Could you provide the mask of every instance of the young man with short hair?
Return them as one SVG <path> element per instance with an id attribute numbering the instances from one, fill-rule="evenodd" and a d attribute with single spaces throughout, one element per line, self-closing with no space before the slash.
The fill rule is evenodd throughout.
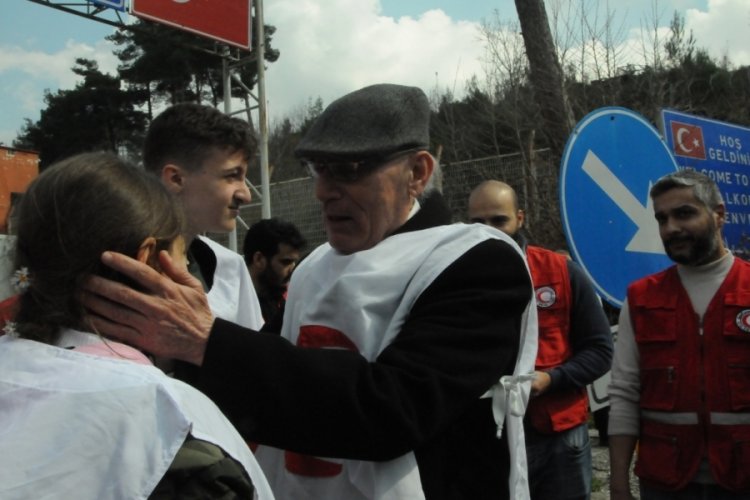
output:
<path id="1" fill-rule="evenodd" d="M 178 198 L 186 214 L 187 227 L 185 236 L 189 271 L 202 282 L 215 316 L 258 330 L 263 323 L 257 296 L 241 256 L 201 235 L 206 232 L 227 233 L 235 229 L 240 206 L 250 202 L 251 196 L 245 180 L 249 160 L 255 152 L 256 142 L 247 122 L 228 116 L 213 107 L 192 103 L 182 103 L 170 107 L 157 116 L 150 125 L 144 142 L 143 161 L 145 169 L 160 177 L 163 184 Z"/>

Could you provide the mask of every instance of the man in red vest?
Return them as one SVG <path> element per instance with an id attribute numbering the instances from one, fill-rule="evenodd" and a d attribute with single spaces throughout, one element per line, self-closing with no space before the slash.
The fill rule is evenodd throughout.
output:
<path id="1" fill-rule="evenodd" d="M 641 499 L 750 499 L 750 264 L 735 257 L 726 249 L 722 237 L 726 211 L 719 189 L 708 176 L 689 170 L 684 170 L 662 177 L 652 186 L 650 194 L 664 249 L 675 265 L 631 284 L 620 315 L 617 348 L 613 365 L 610 389 L 610 415 L 611 499 L 616 500 L 631 499 L 628 474 L 635 447 L 639 442 L 635 473 L 640 477 Z"/>
<path id="2" fill-rule="evenodd" d="M 592 285 L 579 266 L 563 255 L 538 247 L 528 245 L 520 231 L 524 222 L 524 211 L 519 208 L 516 192 L 505 182 L 490 180 L 482 183 L 473 190 L 469 198 L 469 217 L 471 221 L 490 225 L 513 237 L 525 252 L 532 277 L 537 303 L 539 327 L 539 342 L 531 400 L 526 413 L 525 428 L 531 499 L 536 500 L 559 499 L 586 499 L 590 497 L 592 468 L 588 429 L 588 404 L 585 386 L 609 371 L 613 347 L 608 321 Z"/>

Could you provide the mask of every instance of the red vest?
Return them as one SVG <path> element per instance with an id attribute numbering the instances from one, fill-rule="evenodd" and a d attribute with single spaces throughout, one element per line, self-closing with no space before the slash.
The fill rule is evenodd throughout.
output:
<path id="1" fill-rule="evenodd" d="M 733 266 L 707 308 L 701 326 L 675 266 L 635 282 L 628 288 L 628 302 L 640 359 L 641 407 L 642 412 L 639 451 L 636 472 L 642 479 L 670 490 L 682 489 L 694 476 L 702 459 L 707 458 L 714 478 L 722 487 L 735 491 L 750 491 L 750 264 L 735 257 Z"/>
<path id="2" fill-rule="evenodd" d="M 573 355 L 569 339 L 571 301 L 571 290 L 566 257 L 556 253 L 539 247 L 527 246 L 526 255 L 531 274 L 536 296 L 539 328 L 539 342 L 536 363 L 536 370 L 548 370 L 562 364 Z M 526 414 L 529 420 L 537 431 L 545 433 L 560 432 L 576 426 L 586 421 L 588 417 L 587 408 L 588 402 L 585 388 L 544 393 L 531 399 Z"/>

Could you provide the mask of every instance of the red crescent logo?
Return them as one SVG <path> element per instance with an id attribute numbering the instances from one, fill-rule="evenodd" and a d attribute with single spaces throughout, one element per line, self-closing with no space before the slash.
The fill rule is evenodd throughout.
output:
<path id="1" fill-rule="evenodd" d="M 535 294 L 537 302 L 537 306 L 540 308 L 547 308 L 553 305 L 556 301 L 556 293 L 553 288 L 548 286 L 544 286 L 536 289 Z"/>
<path id="2" fill-rule="evenodd" d="M 736 321 L 736 325 L 743 331 L 750 334 L 750 309 L 746 309 L 737 314 Z"/>

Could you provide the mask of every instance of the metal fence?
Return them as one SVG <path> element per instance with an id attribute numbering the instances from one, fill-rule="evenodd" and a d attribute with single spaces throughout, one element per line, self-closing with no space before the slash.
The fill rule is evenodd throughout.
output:
<path id="1" fill-rule="evenodd" d="M 454 221 L 466 221 L 468 193 L 479 183 L 488 179 L 497 179 L 508 183 L 517 191 L 520 205 L 527 210 L 527 228 L 543 227 L 550 222 L 548 214 L 557 214 L 556 170 L 551 164 L 549 151 L 543 150 L 534 153 L 532 162 L 518 154 L 506 155 L 442 164 L 442 192 L 453 214 Z M 289 221 L 297 226 L 308 242 L 308 251 L 326 241 L 319 202 L 314 197 L 312 178 L 307 177 L 270 184 L 271 210 L 272 216 Z M 255 195 L 253 203 L 242 208 L 241 217 L 248 226 L 261 219 L 261 204 Z M 237 234 L 237 251 L 241 252 L 246 229 L 239 224 Z M 211 234 L 210 237 L 226 245 L 228 236 Z"/>

